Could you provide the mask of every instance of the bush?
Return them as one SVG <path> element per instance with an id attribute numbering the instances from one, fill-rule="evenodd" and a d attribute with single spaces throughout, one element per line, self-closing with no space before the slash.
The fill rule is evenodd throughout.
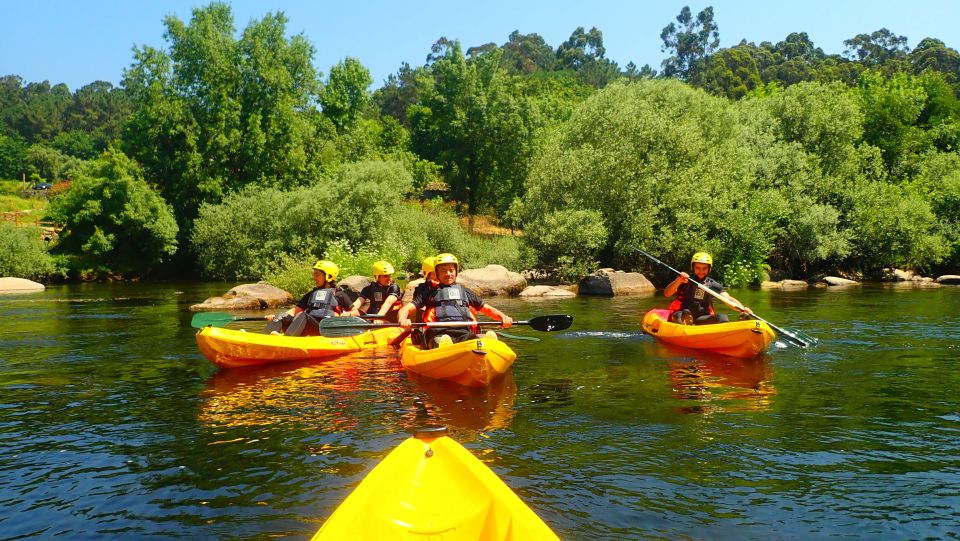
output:
<path id="1" fill-rule="evenodd" d="M 0 222 L 0 276 L 15 277 L 37 280 L 45 280 L 56 273 L 56 267 L 42 239 L 43 234 L 39 228 L 31 226 L 19 227 L 6 222 Z"/>
<path id="2" fill-rule="evenodd" d="M 526 238 L 537 239 L 537 247 L 530 256 L 534 261 L 534 266 L 561 280 L 573 282 L 597 268 L 598 253 L 606 243 L 608 234 L 601 214 L 594 210 L 578 210 L 564 209 L 549 213 L 540 220 L 530 224 L 525 231 Z M 526 250 L 530 249 L 529 245 L 525 245 Z"/>

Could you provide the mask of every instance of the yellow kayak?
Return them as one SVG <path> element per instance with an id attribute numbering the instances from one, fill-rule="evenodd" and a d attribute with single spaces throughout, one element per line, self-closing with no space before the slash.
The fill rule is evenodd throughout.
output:
<path id="1" fill-rule="evenodd" d="M 198 331 L 196 338 L 200 350 L 212 363 L 225 368 L 256 366 L 277 362 L 327 359 L 366 349 L 386 346 L 403 331 L 398 327 L 388 327 L 380 328 L 349 337 L 327 337 L 319 336 L 297 337 L 263 334 L 209 326 Z"/>
<path id="2" fill-rule="evenodd" d="M 560 539 L 496 474 L 453 439 L 442 435 L 442 431 L 422 431 L 402 443 L 377 465 L 339 507 L 314 536 L 312 541 L 339 540 L 373 541 L 441 539 L 445 541 L 464 540 L 508 540 L 523 541 Z"/>
<path id="3" fill-rule="evenodd" d="M 642 330 L 665 343 L 683 347 L 708 351 L 739 358 L 751 358 L 763 352 L 769 344 L 776 339 L 776 335 L 767 323 L 757 320 L 746 320 L 704 325 L 686 325 L 678 324 L 668 321 L 670 310 L 655 309 L 647 312 L 642 319 Z"/>
<path id="4" fill-rule="evenodd" d="M 407 370 L 430 378 L 450 380 L 465 386 L 478 387 L 489 385 L 491 381 L 505 373 L 512 365 L 516 358 L 515 352 L 506 344 L 498 339 L 482 338 L 446 345 L 431 349 L 424 349 L 413 344 L 408 340 L 403 343 L 401 354 L 401 363 Z"/>

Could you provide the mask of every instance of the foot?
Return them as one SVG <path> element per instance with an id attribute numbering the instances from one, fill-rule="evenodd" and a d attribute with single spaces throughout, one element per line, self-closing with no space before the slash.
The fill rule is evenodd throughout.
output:
<path id="1" fill-rule="evenodd" d="M 448 335 L 439 335 L 434 337 L 433 341 L 436 347 L 439 347 L 447 345 L 451 345 L 453 342 L 452 338 Z"/>
<path id="2" fill-rule="evenodd" d="M 485 332 L 483 336 L 484 339 L 489 340 L 498 340 L 498 337 L 494 330 L 490 330 L 486 332 Z"/>
<path id="3" fill-rule="evenodd" d="M 276 335 L 278 336 L 283 334 L 277 331 L 272 331 L 271 330 L 270 335 Z"/>

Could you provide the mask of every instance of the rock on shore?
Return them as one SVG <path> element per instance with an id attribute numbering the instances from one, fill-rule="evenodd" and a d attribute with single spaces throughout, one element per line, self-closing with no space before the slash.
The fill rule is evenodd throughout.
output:
<path id="1" fill-rule="evenodd" d="M 626 272 L 609 268 L 602 268 L 580 280 L 578 287 L 579 295 L 596 296 L 613 296 L 636 295 L 652 296 L 655 292 L 655 287 L 643 274 L 634 272 Z"/>
<path id="2" fill-rule="evenodd" d="M 2 277 L 0 280 L 0 293 L 24 293 L 41 291 L 45 290 L 45 286 L 43 284 L 22 278 L 10 277 Z"/>
<path id="3" fill-rule="evenodd" d="M 253 284 L 245 284 L 236 286 L 220 297 L 210 297 L 202 303 L 190 306 L 191 311 L 255 310 L 259 310 L 289 305 L 293 302 L 292 294 L 263 281 Z"/>

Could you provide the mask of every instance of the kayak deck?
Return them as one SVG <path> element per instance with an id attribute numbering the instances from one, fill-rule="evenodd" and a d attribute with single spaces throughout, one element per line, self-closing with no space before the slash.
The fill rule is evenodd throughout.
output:
<path id="1" fill-rule="evenodd" d="M 704 350 L 739 358 L 751 358 L 763 352 L 776 338 L 774 331 L 764 322 L 757 320 L 747 320 L 705 325 L 683 325 L 668 321 L 670 310 L 655 309 L 646 312 L 642 320 L 642 331 L 666 343 L 687 348 Z"/>
<path id="2" fill-rule="evenodd" d="M 512 365 L 516 358 L 515 352 L 506 344 L 498 339 L 481 338 L 468 340 L 431 349 L 424 349 L 413 344 L 408 340 L 404 342 L 401 352 L 401 364 L 408 370 L 429 378 L 450 380 L 465 386 L 478 387 L 489 385 L 491 381 L 505 373 Z"/>
<path id="3" fill-rule="evenodd" d="M 558 540 L 557 536 L 494 472 L 453 439 L 428 433 L 409 438 L 399 445 L 370 472 L 313 537 L 313 541 L 338 539 L 365 540 L 425 539 L 462 540 Z"/>
<path id="4" fill-rule="evenodd" d="M 247 332 L 208 326 L 197 332 L 196 339 L 200 350 L 210 361 L 220 367 L 231 368 L 254 366 L 287 361 L 300 361 L 326 359 L 366 349 L 386 346 L 403 331 L 398 327 L 386 327 L 365 332 L 356 336 L 344 337 L 325 337 L 321 336 L 295 337 Z"/>

